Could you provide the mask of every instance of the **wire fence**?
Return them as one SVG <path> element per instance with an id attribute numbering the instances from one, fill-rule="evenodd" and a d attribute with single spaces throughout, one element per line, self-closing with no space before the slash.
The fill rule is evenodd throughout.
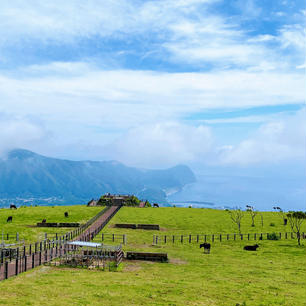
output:
<path id="1" fill-rule="evenodd" d="M 233 233 L 229 234 L 225 233 L 213 234 L 200 234 L 178 235 L 153 235 L 153 245 L 172 243 L 192 243 L 207 242 L 211 242 L 220 241 L 218 242 L 227 241 L 252 240 L 256 241 L 257 240 L 272 240 L 293 239 L 297 239 L 298 234 L 293 232 L 280 232 L 276 233 L 275 232 L 271 233 L 251 233 L 243 234 Z M 300 239 L 306 239 L 305 233 L 304 232 L 300 234 Z"/>

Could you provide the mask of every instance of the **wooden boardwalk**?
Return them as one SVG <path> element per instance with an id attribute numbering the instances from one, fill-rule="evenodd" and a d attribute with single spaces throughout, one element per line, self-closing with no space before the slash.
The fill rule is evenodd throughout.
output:
<path id="1" fill-rule="evenodd" d="M 12 259 L 11 261 L 7 261 L 0 265 L 0 281 L 11 277 L 34 268 L 38 266 L 51 261 L 52 259 L 64 254 L 67 250 L 67 241 L 76 240 L 90 241 L 96 236 L 116 213 L 120 208 L 122 206 L 110 206 L 109 208 L 105 209 L 87 223 L 90 225 L 88 227 L 80 228 L 63 236 L 68 239 L 64 239 L 60 238 L 60 240 L 46 243 L 39 242 L 39 251 L 38 251 L 35 243 L 35 250 L 33 253 L 31 250 L 18 256 L 17 259 Z"/>

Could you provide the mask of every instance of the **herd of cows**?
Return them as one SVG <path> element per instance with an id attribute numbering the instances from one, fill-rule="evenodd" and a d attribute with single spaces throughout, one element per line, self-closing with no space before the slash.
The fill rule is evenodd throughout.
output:
<path id="1" fill-rule="evenodd" d="M 200 244 L 200 248 L 204 248 L 204 253 L 209 254 L 210 254 L 211 246 L 211 244 L 209 243 L 204 242 L 203 244 Z M 259 246 L 260 245 L 256 244 L 254 245 L 245 245 L 243 249 L 247 251 L 256 251 Z M 7 218 L 7 222 L 12 222 L 13 218 L 14 217 L 10 216 Z M 17 209 L 16 205 L 12 204 L 10 205 L 10 209 Z M 68 212 L 64 212 L 64 216 L 67 218 L 69 217 L 69 213 Z M 153 208 L 154 207 L 159 207 L 158 204 L 154 204 Z M 44 219 L 43 218 L 42 223 L 46 223 L 46 219 Z"/>
<path id="2" fill-rule="evenodd" d="M 7 223 L 12 222 L 13 218 L 13 216 L 8 216 L 7 221 Z M 16 205 L 12 204 L 10 204 L 10 209 L 17 209 Z M 68 212 L 64 212 L 64 217 L 68 218 L 69 217 L 69 213 Z M 42 223 L 46 223 L 46 219 L 44 219 L 43 218 Z"/>
<path id="3" fill-rule="evenodd" d="M 204 242 L 206 243 L 200 244 L 200 248 L 204 248 L 204 253 L 210 254 L 208 253 L 210 253 L 211 245 L 212 244 L 208 243 Z M 248 245 L 244 246 L 244 250 L 249 251 L 256 251 L 259 246 L 260 245 L 257 244 L 253 245 Z"/>

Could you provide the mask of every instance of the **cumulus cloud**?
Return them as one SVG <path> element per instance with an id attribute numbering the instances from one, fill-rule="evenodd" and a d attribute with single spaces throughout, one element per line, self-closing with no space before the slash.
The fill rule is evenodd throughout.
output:
<path id="1" fill-rule="evenodd" d="M 220 148 L 219 155 L 221 162 L 227 164 L 238 164 L 247 165 L 257 163 L 277 163 L 282 161 L 299 160 L 305 162 L 306 160 L 306 123 L 305 119 L 306 115 L 306 110 L 304 109 L 293 116 L 272 121 L 261 126 L 252 137 L 243 141 L 236 146 L 230 145 Z"/>
<path id="2" fill-rule="evenodd" d="M 145 167 L 166 167 L 173 166 L 180 163 L 187 163 L 202 159 L 211 150 L 213 143 L 212 133 L 209 127 L 201 125 L 199 126 L 190 126 L 176 122 L 162 122 L 164 123 L 149 124 L 132 128 L 125 133 L 119 138 L 104 148 L 109 151 L 109 156 L 122 161 L 128 164 Z"/>
<path id="3" fill-rule="evenodd" d="M 19 148 L 33 148 L 37 144 L 41 144 L 45 140 L 49 133 L 47 132 L 41 123 L 33 119 L 20 116 L 12 116 L 4 113 L 0 113 L 0 155 L 4 156 L 6 152 L 12 149 Z"/>

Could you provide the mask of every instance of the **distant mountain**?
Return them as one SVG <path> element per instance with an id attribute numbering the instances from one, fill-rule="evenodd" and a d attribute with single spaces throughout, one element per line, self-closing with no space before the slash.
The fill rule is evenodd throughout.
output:
<path id="1" fill-rule="evenodd" d="M 143 199 L 147 199 L 150 201 L 157 201 L 166 204 L 166 194 L 167 190 L 179 190 L 185 185 L 196 181 L 193 173 L 187 166 L 181 165 L 171 168 L 163 170 L 150 170 L 128 167 L 116 161 L 105 161 L 101 162 L 91 161 L 71 161 L 45 157 L 30 151 L 20 149 L 16 149 L 8 153 L 6 159 L 0 159 L 0 205 L 13 200 L 18 203 L 27 202 L 40 204 L 45 203 L 61 203 L 66 204 L 81 203 L 92 198 L 96 198 L 107 192 L 113 193 L 130 194 L 134 194 Z"/>

